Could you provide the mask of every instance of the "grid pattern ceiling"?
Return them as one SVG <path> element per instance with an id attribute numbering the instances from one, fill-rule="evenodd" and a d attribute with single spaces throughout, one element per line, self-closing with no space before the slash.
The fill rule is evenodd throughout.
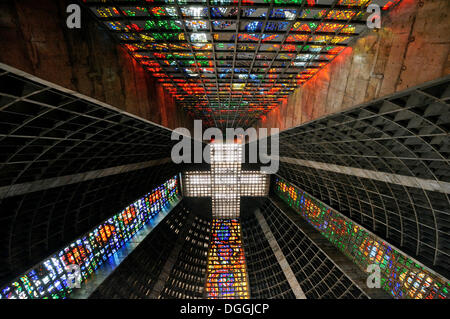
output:
<path id="1" fill-rule="evenodd" d="M 242 227 L 242 236 L 248 272 L 248 277 L 252 299 L 295 299 L 295 296 L 281 267 L 276 258 L 274 253 L 261 228 L 253 212 L 250 214 L 243 214 L 241 219 Z"/>
<path id="2" fill-rule="evenodd" d="M 30 80 L 3 66 L 0 70 L 0 246 L 3 261 L 0 265 L 0 282 L 10 279 L 87 231 L 147 192 L 159 183 L 178 173 L 180 169 L 173 162 L 151 167 L 139 164 L 170 158 L 170 151 L 175 142 L 170 140 L 171 131 L 108 106 L 44 83 L 36 78 Z M 44 186 L 31 192 L 27 185 L 36 183 Z M 102 175 L 102 170 L 109 170 L 109 174 Z"/>
<path id="3" fill-rule="evenodd" d="M 170 151 L 175 142 L 170 140 L 171 130 L 137 118 L 115 109 L 98 104 L 43 84 L 28 80 L 0 68 L 0 187 L 89 171 L 170 157 Z"/>
<path id="4" fill-rule="evenodd" d="M 259 118 L 277 106 L 297 87 L 303 84 L 340 53 L 352 39 L 366 29 L 367 6 L 372 3 L 379 4 L 385 11 L 401 0 L 198 0 L 143 0 L 115 1 L 83 0 L 101 22 L 144 68 L 152 73 L 162 84 L 187 110 L 193 117 L 204 119 L 204 126 L 227 127 L 249 127 Z"/>
<path id="5" fill-rule="evenodd" d="M 341 268 L 337 266 L 329 256 L 295 223 L 269 198 L 261 208 L 261 212 L 283 253 L 297 280 L 308 299 L 367 299 L 366 293 L 357 285 L 350 278 Z"/>
<path id="6" fill-rule="evenodd" d="M 280 133 L 280 157 L 285 158 L 293 158 L 346 167 L 348 172 L 352 172 L 352 168 L 423 179 L 429 184 L 450 183 L 450 134 L 450 76 L 445 78 L 411 89 L 284 131 Z M 449 211 L 450 201 L 448 192 L 443 188 L 439 191 L 433 191 L 423 187 L 415 187 L 373 179 L 371 174 L 367 178 L 281 161 L 279 175 L 337 210 L 448 278 L 450 261 Z"/>

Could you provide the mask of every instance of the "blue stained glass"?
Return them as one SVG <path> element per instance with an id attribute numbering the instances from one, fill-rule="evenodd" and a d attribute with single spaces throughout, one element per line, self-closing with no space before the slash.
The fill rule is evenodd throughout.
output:
<path id="1" fill-rule="evenodd" d="M 259 21 L 252 21 L 245 26 L 245 30 L 248 31 L 261 31 L 263 23 Z"/>
<path id="2" fill-rule="evenodd" d="M 29 271 L 1 289 L 0 298 L 13 299 L 18 298 L 22 299 L 43 298 L 66 298 L 72 291 L 68 284 L 69 272 L 66 266 L 76 264 L 80 266 L 82 281 L 86 279 L 131 238 L 146 224 L 157 215 L 178 195 L 178 177 L 176 176 L 148 194 L 98 226 L 92 231 L 76 240 L 63 249 L 34 267 Z"/>

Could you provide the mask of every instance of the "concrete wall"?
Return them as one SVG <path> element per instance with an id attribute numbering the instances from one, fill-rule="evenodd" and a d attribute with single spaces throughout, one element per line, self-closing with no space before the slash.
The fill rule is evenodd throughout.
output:
<path id="1" fill-rule="evenodd" d="M 427 0 L 422 2 L 415 0 L 403 0 L 400 4 L 382 17 L 382 28 L 378 32 L 370 31 L 345 50 L 334 60 L 300 88 L 279 108 L 269 113 L 266 118 L 257 124 L 261 127 L 277 127 L 283 130 L 357 105 L 416 85 L 442 77 L 450 73 L 450 62 L 449 58 L 450 42 L 450 0 Z"/>
<path id="2" fill-rule="evenodd" d="M 82 10 L 82 29 L 67 29 L 66 24 L 66 6 L 75 1 L 57 0 L 28 0 L 14 1 L 8 0 L 0 3 L 0 61 L 23 71 L 104 102 L 164 126 L 171 128 L 192 126 L 192 119 L 178 106 L 170 95 L 164 92 L 161 86 L 119 45 L 98 25 L 87 11 Z"/>

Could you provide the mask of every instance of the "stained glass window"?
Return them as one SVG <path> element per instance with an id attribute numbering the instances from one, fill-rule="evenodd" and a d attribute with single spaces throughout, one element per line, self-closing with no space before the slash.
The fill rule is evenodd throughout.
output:
<path id="1" fill-rule="evenodd" d="M 80 266 L 82 283 L 88 278 L 120 248 L 136 234 L 144 225 L 148 223 L 173 201 L 177 198 L 179 192 L 178 183 L 178 176 L 174 176 L 163 184 L 96 227 L 91 231 L 68 245 L 63 249 L 48 258 L 9 284 L 2 287 L 0 293 L 0 298 L 12 299 L 59 298 L 66 298 L 72 291 L 68 283 L 69 279 L 67 266 L 74 264 Z"/>
<path id="2" fill-rule="evenodd" d="M 212 299 L 249 299 L 248 281 L 247 280 L 245 258 L 241 240 L 241 233 L 240 224 L 238 219 L 214 219 L 212 223 L 212 234 L 209 249 L 206 286 L 207 298 Z"/>
<path id="3" fill-rule="evenodd" d="M 450 283 L 435 273 L 429 270 L 380 238 L 336 211 L 331 209 L 315 198 L 281 179 L 276 177 L 275 191 L 286 203 L 302 216 L 316 229 L 365 272 L 368 265 L 373 264 L 379 265 L 381 272 L 381 280 L 382 288 L 395 298 L 436 299 L 445 299 L 449 297 Z"/>
<path id="4" fill-rule="evenodd" d="M 366 9 L 368 5 L 376 4 L 386 11 L 401 1 L 397 0 L 253 0 L 181 1 L 167 0 L 107 2 L 103 6 L 93 0 L 85 0 L 86 4 L 102 24 L 131 52 L 147 53 L 132 56 L 148 71 L 152 73 L 185 108 L 189 114 L 202 119 L 205 126 L 226 126 L 246 127 L 278 106 L 299 86 L 303 84 L 334 59 L 342 50 L 327 49 L 338 44 L 344 48 L 367 29 L 366 19 L 369 14 Z M 193 54 L 192 69 L 186 70 L 182 67 L 186 62 L 182 54 Z M 301 53 L 310 54 L 311 58 L 303 64 L 294 62 Z M 247 67 L 246 75 L 235 75 L 233 70 L 242 65 Z M 268 70 L 279 66 L 274 74 L 258 66 L 259 62 L 266 62 Z M 160 51 L 171 53 L 168 59 L 162 59 L 154 54 Z M 210 67 L 205 69 L 199 63 L 199 51 Z M 223 63 L 229 64 L 230 73 L 218 72 Z M 153 44 L 134 49 L 128 45 L 148 43 Z M 159 68 L 145 67 L 147 62 L 158 64 Z M 314 63 L 322 54 L 327 54 L 327 58 Z M 197 88 L 192 92 L 191 87 Z"/>

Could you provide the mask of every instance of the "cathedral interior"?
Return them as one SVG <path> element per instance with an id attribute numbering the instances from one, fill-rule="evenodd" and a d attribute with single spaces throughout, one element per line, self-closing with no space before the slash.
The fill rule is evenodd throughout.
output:
<path id="1" fill-rule="evenodd" d="M 450 1 L 444 0 L 41 0 L 1 1 L 0 6 L 0 299 L 450 299 Z M 204 134 L 211 128 L 223 133 L 240 127 L 245 134 L 223 141 Z M 176 161 L 173 152 L 183 144 L 183 161 Z M 270 172 L 266 168 L 275 161 L 277 168 Z M 244 136 L 253 129 L 256 137 Z"/>

